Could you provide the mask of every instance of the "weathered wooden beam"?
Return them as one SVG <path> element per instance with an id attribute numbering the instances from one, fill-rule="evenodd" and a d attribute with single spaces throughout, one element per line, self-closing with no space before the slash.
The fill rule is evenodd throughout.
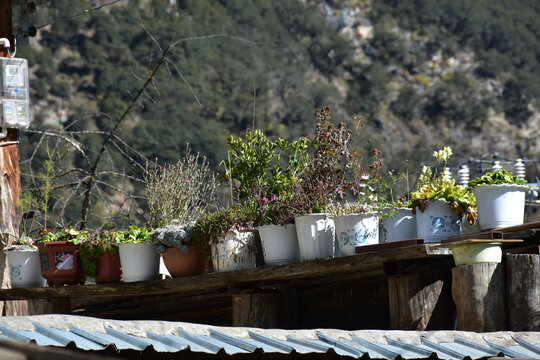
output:
<path id="1" fill-rule="evenodd" d="M 507 323 L 505 295 L 506 291 L 505 286 L 505 278 L 504 265 L 501 263 L 478 263 L 480 264 L 461 265 L 452 269 L 452 294 L 457 312 L 457 326 L 458 330 L 485 332 L 506 330 Z"/>
<path id="2" fill-rule="evenodd" d="M 241 327 L 274 328 L 280 328 L 281 298 L 279 292 L 266 292 L 254 292 L 233 294 L 232 299 L 233 326 Z"/>
<path id="3" fill-rule="evenodd" d="M 0 290 L 0 300 L 16 300 L 38 298 L 68 298 L 98 296 L 108 296 L 147 295 L 182 293 L 213 290 L 226 287 L 232 284 L 253 283 L 261 284 L 265 282 L 323 277 L 335 274 L 350 274 L 354 273 L 360 278 L 371 275 L 375 272 L 382 274 L 382 263 L 393 260 L 445 256 L 451 256 L 448 249 L 444 249 L 436 244 L 427 244 L 401 249 L 394 249 L 345 257 L 320 260 L 277 266 L 270 266 L 238 271 L 215 273 L 181 278 L 130 283 L 36 288 L 28 288 L 6 289 Z"/>
<path id="4" fill-rule="evenodd" d="M 540 331 L 540 255 L 526 254 L 510 254 L 506 256 L 507 288 L 507 302 L 509 326 L 512 331 Z"/>
<path id="5" fill-rule="evenodd" d="M 450 271 L 453 266 L 453 259 L 445 259 L 436 263 L 432 259 L 418 260 L 403 261 L 385 264 L 385 272 L 388 276 L 389 309 L 390 329 L 409 330 L 430 330 L 451 329 L 454 312 L 454 308 L 451 297 L 451 278 Z"/>

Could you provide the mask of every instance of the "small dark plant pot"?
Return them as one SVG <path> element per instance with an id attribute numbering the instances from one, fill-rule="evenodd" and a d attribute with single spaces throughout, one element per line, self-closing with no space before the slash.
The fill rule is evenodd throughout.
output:
<path id="1" fill-rule="evenodd" d="M 83 270 L 79 255 L 79 250 L 75 245 L 67 241 L 56 241 L 43 243 L 38 245 L 42 276 L 46 279 L 49 286 L 55 286 L 84 284 L 86 280 L 86 275 Z"/>
<path id="2" fill-rule="evenodd" d="M 189 246 L 189 251 L 185 253 L 176 248 L 168 248 L 161 254 L 163 258 L 164 263 L 172 277 L 192 276 L 205 273 L 207 266 L 208 258 L 204 256 L 199 247 L 195 246 Z"/>
<path id="3" fill-rule="evenodd" d="M 102 284 L 109 283 L 120 282 L 122 274 L 121 270 L 119 253 L 117 252 L 113 254 L 107 252 L 101 254 L 97 260 L 95 282 L 96 280 L 96 284 Z"/>

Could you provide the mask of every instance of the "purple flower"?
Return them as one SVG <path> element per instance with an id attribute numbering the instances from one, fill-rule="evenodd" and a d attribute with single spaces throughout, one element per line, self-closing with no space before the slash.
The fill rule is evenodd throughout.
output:
<path id="1" fill-rule="evenodd" d="M 271 202 L 276 200 L 278 198 L 274 195 L 272 195 L 272 197 L 270 199 Z"/>

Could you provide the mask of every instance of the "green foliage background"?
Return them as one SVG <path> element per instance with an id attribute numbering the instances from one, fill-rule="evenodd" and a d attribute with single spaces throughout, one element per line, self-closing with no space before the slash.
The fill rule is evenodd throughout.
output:
<path id="1" fill-rule="evenodd" d="M 501 112 L 509 123 L 520 127 L 530 118 L 540 96 L 540 4 L 533 0 L 520 1 L 515 4 L 504 1 L 428 0 L 401 1 L 395 0 L 374 1 L 367 16 L 373 24 L 375 37 L 362 46 L 369 62 L 355 61 L 353 44 L 342 36 L 323 18 L 320 1 L 279 0 L 265 1 L 231 0 L 126 0 L 86 15 L 75 17 L 41 29 L 28 47 L 19 47 L 18 56 L 27 57 L 32 68 L 31 79 L 34 128 L 68 128 L 72 130 L 109 130 L 142 85 L 161 54 L 149 34 L 164 48 L 178 39 L 223 33 L 230 36 L 184 42 L 173 50 L 167 67 L 161 69 L 148 92 L 122 125 L 120 134 L 128 144 L 150 159 L 158 158 L 163 163 L 174 163 L 190 143 L 193 151 L 206 155 L 215 169 L 226 156 L 226 135 L 243 135 L 253 125 L 270 136 L 290 138 L 313 135 L 315 122 L 313 110 L 329 104 L 336 121 L 346 121 L 353 129 L 357 125 L 352 116 L 360 113 L 368 122 L 356 140 L 371 138 L 372 146 L 382 146 L 383 158 L 390 169 L 402 170 L 406 157 L 413 172 L 439 145 L 459 145 L 461 141 L 446 130 L 466 127 L 468 131 L 481 131 L 487 127 L 489 111 Z M 439 51 L 448 58 L 461 51 L 472 51 L 477 65 L 472 73 L 453 72 L 434 82 L 424 73 L 424 63 Z M 32 20 L 36 24 L 45 24 L 95 6 L 97 1 L 54 0 L 39 7 Z M 29 158 L 36 143 L 36 135 L 22 134 L 21 159 Z M 501 96 L 477 86 L 488 79 L 494 79 L 503 86 Z M 80 140 L 89 148 L 97 149 L 103 140 L 89 134 Z M 116 167 L 129 173 L 131 165 L 124 157 L 112 154 Z M 485 148 L 457 148 L 457 157 L 485 153 Z M 66 213 L 71 222 L 76 221 L 79 211 L 75 202 Z M 67 160 L 74 166 L 87 166 L 79 156 Z M 416 41 L 411 47 L 399 32 L 408 32 Z M 338 8 L 348 2 L 335 0 L 327 3 Z M 425 134 L 434 132 L 439 135 L 428 141 Z M 513 151 L 527 151 L 525 144 Z M 365 1 L 355 1 L 360 5 L 370 4 Z"/>

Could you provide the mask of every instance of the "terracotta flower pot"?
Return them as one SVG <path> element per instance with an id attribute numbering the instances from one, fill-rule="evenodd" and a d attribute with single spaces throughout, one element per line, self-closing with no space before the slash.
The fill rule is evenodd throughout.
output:
<path id="1" fill-rule="evenodd" d="M 203 254 L 198 246 L 189 246 L 189 250 L 186 254 L 177 248 L 168 248 L 163 252 L 161 254 L 166 267 L 172 277 L 191 276 L 205 273 L 208 261 L 207 257 Z"/>
<path id="2" fill-rule="evenodd" d="M 96 280 L 96 284 L 101 284 L 119 282 L 121 281 L 122 272 L 121 270 L 119 253 L 117 252 L 112 254 L 107 252 L 100 255 L 100 256 L 97 260 L 95 282 Z"/>
<path id="3" fill-rule="evenodd" d="M 67 241 L 56 241 L 43 243 L 38 245 L 42 276 L 46 279 L 49 286 L 55 286 L 85 284 L 86 279 L 86 275 L 83 270 L 79 255 L 79 251 L 75 245 Z"/>

